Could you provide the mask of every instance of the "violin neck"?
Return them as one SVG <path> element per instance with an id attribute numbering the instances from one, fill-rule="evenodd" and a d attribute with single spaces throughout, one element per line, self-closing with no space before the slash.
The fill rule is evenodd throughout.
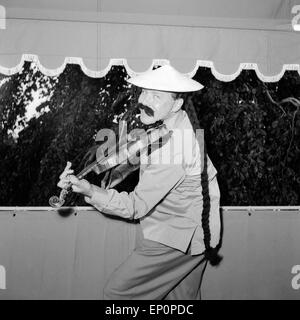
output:
<path id="1" fill-rule="evenodd" d="M 111 168 L 111 167 L 107 162 L 103 163 L 101 163 L 101 161 L 96 160 L 90 164 L 77 174 L 76 176 L 78 179 L 82 179 L 85 176 L 92 171 L 96 171 L 97 168 L 97 174 L 101 174 L 99 173 L 104 172 L 107 170 Z"/>

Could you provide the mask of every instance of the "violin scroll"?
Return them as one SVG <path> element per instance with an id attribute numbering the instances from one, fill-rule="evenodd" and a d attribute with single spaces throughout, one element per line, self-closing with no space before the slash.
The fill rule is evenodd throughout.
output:
<path id="1" fill-rule="evenodd" d="M 70 190 L 70 186 L 69 186 L 66 188 L 61 190 L 59 197 L 57 196 L 53 196 L 49 199 L 49 203 L 51 207 L 56 208 L 60 208 L 65 203 L 65 199 Z"/>

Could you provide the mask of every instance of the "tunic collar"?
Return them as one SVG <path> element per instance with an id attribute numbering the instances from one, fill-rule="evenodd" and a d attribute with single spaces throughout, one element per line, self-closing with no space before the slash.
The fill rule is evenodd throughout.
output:
<path id="1" fill-rule="evenodd" d="M 185 111 L 181 109 L 180 110 L 173 114 L 168 118 L 163 121 L 163 122 L 169 130 L 182 128 L 184 117 L 185 119 Z"/>

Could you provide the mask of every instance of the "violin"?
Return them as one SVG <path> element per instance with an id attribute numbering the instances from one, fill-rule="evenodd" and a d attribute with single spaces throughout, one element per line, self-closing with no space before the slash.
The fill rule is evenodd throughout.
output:
<path id="1" fill-rule="evenodd" d="M 102 152 L 97 152 L 96 160 L 87 166 L 75 176 L 80 180 L 93 170 L 97 174 L 98 174 L 114 169 L 110 177 L 109 186 L 112 188 L 127 177 L 132 172 L 138 168 L 140 164 L 140 156 L 145 152 L 152 153 L 166 143 L 172 135 L 172 130 L 168 130 L 165 124 L 162 124 L 155 128 L 152 128 L 146 131 L 142 130 L 126 142 L 120 143 L 118 152 L 116 152 L 116 145 L 110 146 L 108 154 L 106 155 Z M 72 191 L 72 185 L 71 182 L 62 189 L 59 196 L 52 196 L 49 200 L 50 207 L 59 208 L 65 203 L 66 196 Z"/>

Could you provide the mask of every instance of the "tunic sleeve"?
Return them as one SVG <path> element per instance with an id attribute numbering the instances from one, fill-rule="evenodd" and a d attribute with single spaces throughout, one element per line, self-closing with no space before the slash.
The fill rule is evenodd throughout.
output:
<path id="1" fill-rule="evenodd" d="M 164 165 L 160 164 L 150 164 L 145 170 L 141 177 L 139 182 L 134 190 L 130 193 L 124 192 L 119 192 L 114 189 L 107 190 L 94 186 L 93 187 L 93 193 L 91 198 L 85 198 L 86 201 L 95 207 L 95 208 L 104 213 L 130 219 L 138 219 L 148 214 L 174 187 L 184 179 L 185 173 L 183 167 L 179 164 L 168 164 Z"/>

